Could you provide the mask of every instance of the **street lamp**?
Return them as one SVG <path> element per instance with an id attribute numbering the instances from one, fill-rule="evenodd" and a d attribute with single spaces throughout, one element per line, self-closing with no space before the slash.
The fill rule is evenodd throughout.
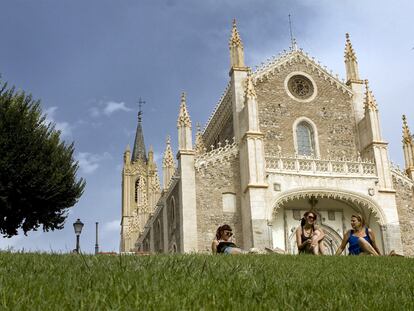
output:
<path id="1" fill-rule="evenodd" d="M 79 253 L 80 251 L 80 245 L 79 240 L 82 229 L 84 225 L 80 220 L 81 219 L 77 219 L 77 221 L 73 223 L 74 230 L 76 235 L 76 253 Z"/>

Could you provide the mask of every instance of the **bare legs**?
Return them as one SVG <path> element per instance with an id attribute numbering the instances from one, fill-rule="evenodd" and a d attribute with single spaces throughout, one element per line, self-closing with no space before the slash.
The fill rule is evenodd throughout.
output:
<path id="1" fill-rule="evenodd" d="M 315 255 L 324 255 L 325 253 L 325 246 L 323 242 L 323 239 L 321 239 L 321 235 L 322 233 L 318 230 L 316 230 L 313 235 L 311 239 L 311 244 L 310 248 L 311 252 Z"/>
<path id="2" fill-rule="evenodd" d="M 359 245 L 363 252 L 364 253 L 360 253 L 363 254 L 376 256 L 380 256 L 379 255 L 375 249 L 374 249 L 370 243 L 363 238 L 361 237 L 359 237 L 358 241 Z"/>

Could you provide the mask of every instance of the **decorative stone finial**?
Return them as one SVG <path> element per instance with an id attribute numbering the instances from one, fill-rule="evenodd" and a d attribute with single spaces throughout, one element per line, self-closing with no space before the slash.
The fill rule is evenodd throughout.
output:
<path id="1" fill-rule="evenodd" d="M 359 73 L 358 64 L 356 54 L 352 46 L 351 42 L 349 38 L 349 34 L 347 32 L 346 36 L 345 55 L 346 76 L 347 78 L 347 84 L 350 83 L 356 82 L 361 83 L 362 81 L 360 80 Z"/>
<path id="2" fill-rule="evenodd" d="M 373 95 L 371 90 L 369 88 L 369 84 L 367 78 L 364 82 L 366 87 L 365 99 L 365 103 L 364 106 L 365 110 L 367 110 L 378 111 L 378 107 L 375 99 Z"/>
<path id="3" fill-rule="evenodd" d="M 356 54 L 354 50 L 351 42 L 350 39 L 349 33 L 346 33 L 346 38 L 345 55 L 345 61 L 353 61 L 357 62 Z"/>
<path id="4" fill-rule="evenodd" d="M 412 141 L 413 139 L 411 134 L 407 123 L 406 116 L 404 115 L 402 116 L 403 124 L 403 143 L 412 143 Z"/>
<path id="5" fill-rule="evenodd" d="M 164 153 L 163 162 L 163 167 L 175 167 L 174 158 L 170 142 L 170 136 L 167 136 L 166 143 L 166 148 Z"/>
<path id="6" fill-rule="evenodd" d="M 229 41 L 230 55 L 231 67 L 234 68 L 234 67 L 239 68 L 245 67 L 244 61 L 244 57 L 243 44 L 239 35 L 236 24 L 236 20 L 234 18 L 231 36 Z"/>
<path id="7" fill-rule="evenodd" d="M 188 111 L 187 112 L 186 101 L 186 94 L 184 91 L 181 95 L 181 102 L 179 115 L 177 123 L 177 127 L 191 127 L 191 122 Z"/>
<path id="8" fill-rule="evenodd" d="M 236 23 L 236 19 L 235 18 L 233 19 L 232 32 L 231 37 L 229 43 L 230 48 L 235 47 L 241 47 L 243 50 L 243 44 L 241 40 L 240 36 L 238 32 Z"/>

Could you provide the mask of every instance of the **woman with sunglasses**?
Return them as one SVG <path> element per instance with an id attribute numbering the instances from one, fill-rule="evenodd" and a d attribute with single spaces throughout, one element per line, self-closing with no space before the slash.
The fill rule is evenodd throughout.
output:
<path id="1" fill-rule="evenodd" d="M 306 254 L 323 255 L 325 249 L 323 243 L 323 239 L 325 235 L 323 231 L 316 223 L 317 215 L 311 211 L 307 211 L 301 220 L 301 224 L 296 230 L 296 241 L 299 253 L 301 254 L 305 253 Z"/>
<path id="2" fill-rule="evenodd" d="M 231 241 L 231 238 L 233 234 L 232 229 L 229 225 L 225 224 L 217 228 L 215 239 L 214 239 L 212 243 L 212 250 L 213 254 L 240 254 L 245 253 L 243 250 L 238 247 L 235 243 Z"/>
<path id="3" fill-rule="evenodd" d="M 368 255 L 379 256 L 380 252 L 378 247 L 376 244 L 374 232 L 365 225 L 365 221 L 361 214 L 356 214 L 351 216 L 351 225 L 352 229 L 347 231 L 344 236 L 341 244 L 336 252 L 336 255 L 340 255 L 346 247 L 346 244 L 349 244 L 349 255 Z"/>

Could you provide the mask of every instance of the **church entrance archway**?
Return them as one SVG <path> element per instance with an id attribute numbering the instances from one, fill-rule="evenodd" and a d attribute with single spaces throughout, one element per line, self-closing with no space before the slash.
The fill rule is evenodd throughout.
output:
<path id="1" fill-rule="evenodd" d="M 284 250 L 290 254 L 298 254 L 297 250 L 295 230 L 300 225 L 300 221 L 306 211 L 313 210 L 317 215 L 317 223 L 324 231 L 326 235 L 324 242 L 327 255 L 334 254 L 341 242 L 343 236 L 347 230 L 351 229 L 350 222 L 352 214 L 361 214 L 366 220 L 367 225 L 374 231 L 379 248 L 383 252 L 383 238 L 381 229 L 384 222 L 384 216 L 377 206 L 365 198 L 352 194 L 334 192 L 308 191 L 309 192 L 302 191 L 300 192 L 292 192 L 281 196 L 275 203 L 271 218 L 269 222 L 271 245 L 274 248 L 279 248 Z M 347 250 L 343 253 L 347 254 Z"/>

